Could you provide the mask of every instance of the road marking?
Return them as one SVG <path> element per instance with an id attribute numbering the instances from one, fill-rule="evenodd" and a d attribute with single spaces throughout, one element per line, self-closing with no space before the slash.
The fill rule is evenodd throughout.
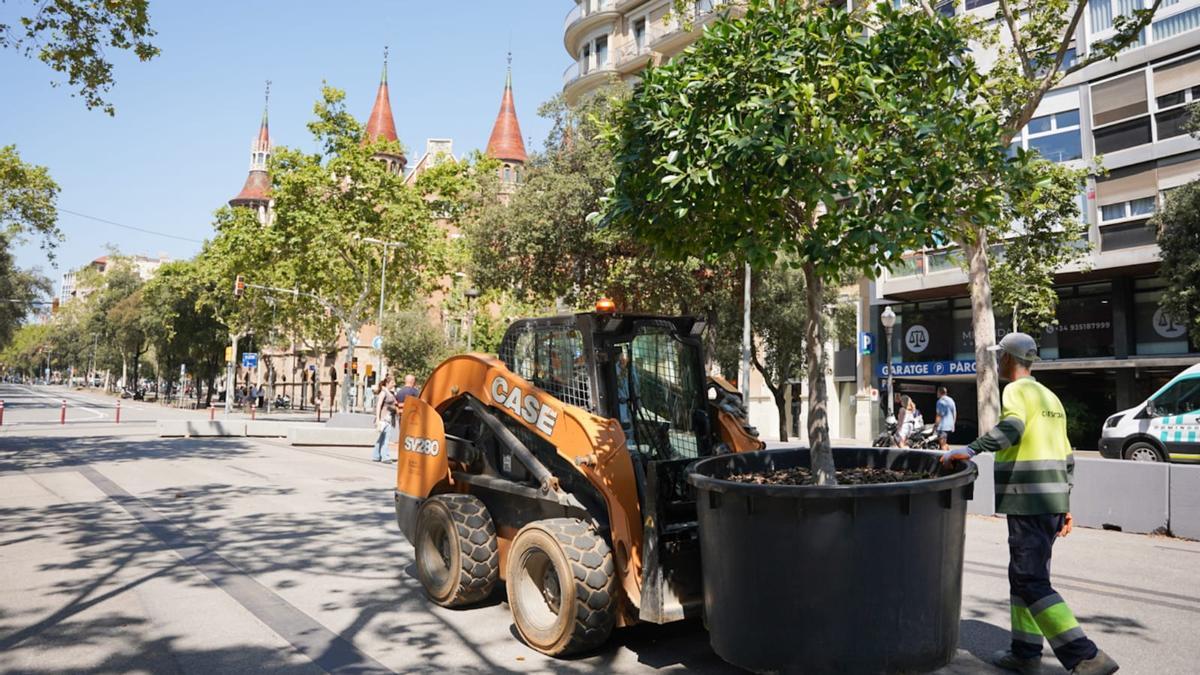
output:
<path id="1" fill-rule="evenodd" d="M 77 396 L 70 394 L 63 394 L 60 396 L 54 396 L 36 391 L 26 386 L 18 385 L 20 388 L 24 389 L 31 394 L 43 398 L 58 401 L 66 400 L 73 401 L 77 404 L 81 402 Z M 67 410 L 80 410 L 96 416 L 97 418 L 102 419 L 107 416 L 105 414 L 88 407 L 78 406 L 80 407 L 70 408 Z M 89 400 L 82 403 L 93 404 Z"/>
<path id="2" fill-rule="evenodd" d="M 390 673 L 394 672 L 357 648 L 352 642 L 332 631 L 254 579 L 251 575 L 210 548 L 189 537 L 184 530 L 92 467 L 86 465 L 78 467 L 79 472 L 116 503 L 149 532 L 174 551 L 177 555 L 311 660 L 314 664 L 330 673 Z"/>

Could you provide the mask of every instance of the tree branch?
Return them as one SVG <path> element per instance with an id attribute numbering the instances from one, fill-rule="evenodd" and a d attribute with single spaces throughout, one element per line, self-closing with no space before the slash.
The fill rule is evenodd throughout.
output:
<path id="1" fill-rule="evenodd" d="M 1013 46 L 1017 53 L 1021 63 L 1022 71 L 1027 79 L 1031 80 L 1035 79 L 1036 74 L 1030 61 L 1025 47 L 1023 38 L 1011 9 L 1007 0 L 999 0 L 1000 9 L 1003 15 L 1013 41 Z M 1081 6 L 1086 5 L 1085 1 L 1080 3 Z"/>
<path id="2" fill-rule="evenodd" d="M 1063 78 L 1095 63 L 1115 56 L 1137 38 L 1143 29 L 1151 22 L 1154 14 L 1161 5 L 1162 0 L 1154 0 L 1153 5 L 1144 12 L 1143 18 L 1133 25 L 1129 31 L 1117 36 L 1105 42 L 1111 46 L 1112 54 L 1105 50 L 1099 50 L 1090 54 L 1088 58 L 1080 60 L 1076 65 L 1068 69 L 1063 74 Z"/>

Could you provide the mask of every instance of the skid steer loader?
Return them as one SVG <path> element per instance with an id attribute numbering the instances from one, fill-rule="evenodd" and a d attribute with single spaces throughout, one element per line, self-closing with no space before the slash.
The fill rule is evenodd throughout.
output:
<path id="1" fill-rule="evenodd" d="M 504 580 L 515 627 L 528 645 L 548 655 L 564 655 L 594 648 L 606 640 L 613 628 L 641 622 L 664 623 L 699 615 L 703 609 L 695 505 L 684 475 L 687 464 L 711 454 L 762 449 L 756 430 L 749 426 L 740 395 L 723 379 L 706 377 L 701 337 L 705 323 L 695 318 L 616 313 L 603 300 L 594 312 L 516 321 L 507 329 L 496 358 L 481 354 L 454 355 L 433 371 L 418 397 L 407 398 L 397 441 L 396 517 L 401 530 L 414 547 L 416 572 L 430 600 L 447 607 L 469 605 L 488 598 L 498 580 Z"/>

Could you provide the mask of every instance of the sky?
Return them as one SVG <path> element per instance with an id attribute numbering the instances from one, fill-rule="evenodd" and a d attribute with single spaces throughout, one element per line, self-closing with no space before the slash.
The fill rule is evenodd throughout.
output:
<path id="1" fill-rule="evenodd" d="M 364 122 L 371 109 L 380 77 L 384 45 L 389 47 L 388 83 L 397 130 L 411 163 L 421 156 L 427 138 L 452 138 L 456 156 L 485 147 L 503 95 L 507 51 L 511 48 L 515 100 L 527 151 L 541 150 L 550 124 L 536 115 L 539 105 L 561 91 L 562 71 L 571 64 L 562 42 L 564 16 L 575 4 L 570 0 L 345 0 L 150 0 L 151 21 L 161 55 L 148 63 L 109 49 L 116 83 L 107 98 L 116 106 L 115 118 L 85 106 L 57 74 L 41 63 L 8 49 L 0 53 L 0 145 L 15 144 L 24 161 L 46 166 L 61 188 L 59 223 L 66 240 L 57 247 L 57 269 L 34 242 L 16 248 L 17 265 L 39 269 L 58 285 L 62 273 L 107 253 L 110 244 L 123 253 L 188 258 L 199 250 L 199 241 L 211 236 L 212 213 L 240 190 L 248 170 L 250 145 L 258 130 L 266 80 L 271 80 L 270 127 L 273 144 L 316 149 L 306 127 L 323 81 L 346 91 L 346 109 Z M 0 23 L 7 23 L 33 3 L 22 0 L 0 4 Z M 178 239 L 140 233 L 67 213 L 62 210 L 169 234 Z"/>

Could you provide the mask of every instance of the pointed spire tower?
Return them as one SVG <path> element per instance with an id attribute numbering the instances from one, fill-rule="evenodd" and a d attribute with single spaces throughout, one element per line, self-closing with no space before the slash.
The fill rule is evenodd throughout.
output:
<path id="1" fill-rule="evenodd" d="M 375 142 L 381 140 L 399 143 L 390 102 L 387 77 L 388 48 L 385 47 L 382 76 L 373 108 L 366 124 L 365 137 L 365 142 Z M 385 163 L 390 171 L 395 174 L 402 174 L 405 168 L 407 160 L 403 153 L 382 152 L 374 154 L 375 158 Z"/>
<path id="2" fill-rule="evenodd" d="M 527 159 L 526 153 L 516 112 L 512 89 L 511 52 L 507 56 L 508 64 L 505 87 L 500 107 L 487 147 L 486 154 L 502 163 L 500 176 L 503 184 L 512 186 L 520 182 L 520 176 Z"/>
<path id="3" fill-rule="evenodd" d="M 268 115 L 270 81 L 267 81 L 263 113 L 259 131 L 252 144 L 249 174 L 240 193 L 229 201 L 230 206 L 250 208 L 258 213 L 259 219 L 263 224 L 269 222 L 271 202 L 270 192 L 271 184 L 268 172 L 268 164 L 271 153 L 271 143 L 269 134 Z"/>

